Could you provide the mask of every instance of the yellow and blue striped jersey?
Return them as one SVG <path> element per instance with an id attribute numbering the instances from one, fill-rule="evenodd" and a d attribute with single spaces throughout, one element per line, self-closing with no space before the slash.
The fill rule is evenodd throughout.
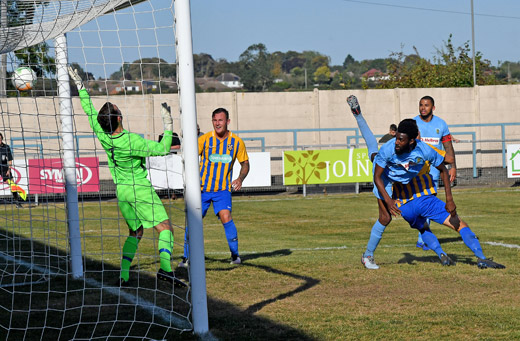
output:
<path id="1" fill-rule="evenodd" d="M 393 184 L 392 189 L 392 198 L 398 200 L 397 206 L 399 207 L 409 201 L 424 195 L 431 195 L 436 193 L 436 187 L 431 174 L 429 174 L 431 164 L 435 167 L 441 164 L 444 160 L 445 152 L 426 143 L 417 140 L 417 145 L 412 151 L 399 155 L 395 153 L 395 144 L 386 144 L 382 146 L 378 153 L 374 162 L 384 169 L 384 173 Z"/>
<path id="2" fill-rule="evenodd" d="M 420 197 L 424 195 L 432 195 L 437 193 L 435 185 L 433 181 L 432 175 L 430 173 L 430 166 L 429 162 L 426 162 L 421 170 L 418 175 L 411 179 L 409 183 L 405 184 L 398 182 L 393 183 L 392 188 L 392 198 L 398 200 L 397 205 L 399 207 L 404 204 L 413 199 Z"/>
<path id="3" fill-rule="evenodd" d="M 248 156 L 245 145 L 242 139 L 237 136 L 230 131 L 227 137 L 221 140 L 217 136 L 213 130 L 199 137 L 198 142 L 200 162 L 201 191 L 206 192 L 214 192 L 224 190 L 231 190 L 233 163 L 237 160 L 241 163 L 248 160 Z"/>

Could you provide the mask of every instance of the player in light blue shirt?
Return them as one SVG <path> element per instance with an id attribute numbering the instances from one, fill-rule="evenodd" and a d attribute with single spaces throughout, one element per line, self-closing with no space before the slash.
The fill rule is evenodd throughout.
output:
<path id="1" fill-rule="evenodd" d="M 368 269 L 377 269 L 379 268 L 374 259 L 374 253 L 381 239 L 384 231 L 392 219 L 389 208 L 386 204 L 383 195 L 375 185 L 373 192 L 377 199 L 379 214 L 378 220 L 374 223 L 366 249 L 361 258 L 362 264 Z M 378 143 L 363 116 L 357 98 L 353 95 L 346 98 L 349 105 L 367 146 L 370 159 L 374 164 L 374 173 L 376 164 L 374 160 L 378 153 Z M 381 177 L 384 183 L 384 189 L 388 196 L 392 196 L 392 182 L 389 177 L 389 173 L 385 172 Z M 391 149 L 395 146 L 395 137 L 385 144 Z"/>
<path id="2" fill-rule="evenodd" d="M 420 134 L 420 140 L 429 144 L 441 150 L 445 150 L 448 157 L 453 158 L 453 162 L 449 171 L 450 177 L 450 182 L 454 181 L 456 177 L 456 170 L 455 155 L 452 141 L 452 137 L 447 124 L 443 119 L 433 115 L 433 111 L 435 110 L 435 104 L 434 99 L 430 96 L 425 96 L 420 99 L 419 106 L 420 115 L 418 115 L 414 118 L 418 126 Z M 431 167 L 430 172 L 437 188 L 438 188 L 440 173 L 436 168 Z M 424 250 L 428 250 L 428 246 L 427 248 L 419 233 L 416 246 Z"/>
<path id="3" fill-rule="evenodd" d="M 396 215 L 402 214 L 411 227 L 418 229 L 427 243 L 438 255 L 442 264 L 447 266 L 455 264 L 443 251 L 436 237 L 425 223 L 428 218 L 445 225 L 460 233 L 464 242 L 474 253 L 478 260 L 477 264 L 479 268 L 504 268 L 504 266 L 494 262 L 490 259 L 486 259 L 477 238 L 466 223 L 462 222 L 456 215 L 449 181 L 446 189 L 447 201 L 446 205 L 436 197 L 436 187 L 429 171 L 430 167 L 446 170 L 443 174 L 443 181 L 447 180 L 448 176 L 444 163 L 454 161 L 445 152 L 421 142 L 416 142 L 418 133 L 409 134 L 416 137 L 408 145 L 403 144 L 401 135 L 387 143 L 378 151 L 377 142 L 363 116 L 356 96 L 349 96 L 347 101 L 355 118 L 367 145 L 369 154 L 374 163 L 375 184 L 374 193 L 378 199 L 379 213 L 379 218 L 372 228 L 366 251 L 362 254 L 361 263 L 368 269 L 378 269 L 373 256 L 375 250 L 387 225 L 391 222 L 391 214 Z M 417 124 L 413 119 L 403 120 L 405 125 L 412 126 L 418 132 Z M 402 130 L 408 130 L 405 126 Z"/>
<path id="4" fill-rule="evenodd" d="M 385 203 L 392 215 L 396 216 L 400 215 L 408 222 L 411 227 L 419 230 L 426 245 L 438 255 L 443 265 L 451 265 L 455 264 L 442 249 L 436 237 L 425 224 L 428 219 L 449 227 L 460 234 L 464 243 L 474 254 L 477 258 L 477 267 L 482 268 L 491 268 L 502 269 L 506 267 L 485 257 L 480 242 L 467 223 L 460 219 L 456 212 L 456 208 L 451 191 L 448 171 L 444 164 L 444 156 L 432 147 L 427 144 L 417 140 L 419 130 L 416 123 L 413 119 L 405 119 L 399 124 L 394 146 L 389 143 L 382 146 L 375 158 L 374 184 L 382 195 Z M 429 169 L 430 165 L 438 170 L 445 185 L 446 203 L 442 202 L 435 194 L 435 189 Z M 384 178 L 389 178 L 393 183 L 393 194 L 391 198 L 385 189 Z"/>

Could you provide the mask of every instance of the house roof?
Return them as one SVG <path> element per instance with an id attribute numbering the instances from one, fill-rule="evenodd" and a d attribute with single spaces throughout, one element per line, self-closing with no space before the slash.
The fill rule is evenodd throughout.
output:
<path id="1" fill-rule="evenodd" d="M 373 68 L 362 74 L 362 77 L 369 78 L 367 77 L 372 77 L 376 75 L 381 75 L 383 74 L 380 70 Z"/>
<path id="2" fill-rule="evenodd" d="M 203 77 L 205 78 L 196 78 L 195 81 L 203 90 L 206 90 L 210 88 L 213 88 L 218 91 L 219 90 L 225 90 L 230 88 L 218 81 L 214 78 L 209 78 Z"/>
<path id="3" fill-rule="evenodd" d="M 216 77 L 216 79 L 217 81 L 222 82 L 227 82 L 240 81 L 240 77 L 233 73 L 223 73 Z"/>

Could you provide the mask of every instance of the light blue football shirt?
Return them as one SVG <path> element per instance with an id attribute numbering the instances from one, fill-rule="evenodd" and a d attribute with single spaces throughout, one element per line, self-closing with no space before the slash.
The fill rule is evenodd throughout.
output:
<path id="1" fill-rule="evenodd" d="M 450 136 L 450 132 L 447 123 L 442 119 L 434 115 L 433 114 L 431 122 L 426 122 L 421 119 L 420 115 L 418 115 L 414 118 L 417 123 L 421 137 L 421 141 L 425 142 L 441 150 L 445 150 L 442 143 L 446 137 Z M 440 176 L 440 172 L 435 168 L 431 167 L 430 174 L 432 174 L 433 180 L 437 182 Z"/>

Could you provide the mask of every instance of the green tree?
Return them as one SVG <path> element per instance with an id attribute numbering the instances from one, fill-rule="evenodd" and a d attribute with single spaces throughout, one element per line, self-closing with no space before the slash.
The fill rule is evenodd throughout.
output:
<path id="1" fill-rule="evenodd" d="M 402 52 L 390 54 L 392 58 L 388 65 L 387 70 L 390 79 L 383 80 L 378 87 L 385 88 L 393 88 L 400 87 L 405 88 L 428 87 L 469 87 L 473 86 L 473 64 L 468 41 L 459 47 L 453 46 L 451 33 L 448 40 L 444 44 L 443 48 L 437 50 L 437 55 L 434 59 L 433 63 L 417 55 L 407 56 Z M 489 61 L 483 59 L 481 52 L 475 53 L 476 75 L 477 85 L 490 85 L 499 83 L 494 75 Z"/>
<path id="2" fill-rule="evenodd" d="M 274 78 L 278 78 L 282 77 L 282 69 L 281 65 L 277 60 L 275 63 L 274 61 L 271 71 L 271 73 Z"/>
<path id="3" fill-rule="evenodd" d="M 215 65 L 214 68 L 214 75 L 217 76 L 223 73 L 233 73 L 239 75 L 240 73 L 240 63 L 238 62 L 229 62 L 225 59 L 222 58 L 217 60 Z"/>
<path id="4" fill-rule="evenodd" d="M 213 59 L 211 55 L 204 53 L 199 54 L 194 54 L 193 56 L 194 68 L 194 72 L 196 77 L 211 77 L 215 76 L 215 71 L 214 73 L 216 63 L 214 59 Z"/>
<path id="5" fill-rule="evenodd" d="M 293 68 L 290 72 L 290 81 L 293 86 L 294 87 L 298 89 L 303 89 L 305 85 L 305 72 L 302 68 L 297 66 Z"/>
<path id="6" fill-rule="evenodd" d="M 348 68 L 348 66 L 353 64 L 356 63 L 355 59 L 349 54 L 348 54 L 343 63 L 343 67 L 346 68 Z"/>
<path id="7" fill-rule="evenodd" d="M 301 53 L 294 51 L 289 51 L 284 54 L 282 62 L 282 70 L 287 73 L 289 73 L 296 67 L 302 68 L 303 69 L 305 65 L 305 58 Z"/>
<path id="8" fill-rule="evenodd" d="M 240 76 L 245 89 L 251 91 L 266 91 L 272 83 L 273 77 L 271 73 L 272 65 L 270 56 L 264 44 L 259 43 L 250 46 L 239 56 L 240 70 Z"/>
<path id="9" fill-rule="evenodd" d="M 496 77 L 503 82 L 512 83 L 516 83 L 520 81 L 520 62 L 512 62 L 506 61 L 504 62 L 499 62 L 496 72 Z"/>
<path id="10" fill-rule="evenodd" d="M 110 75 L 110 79 L 115 80 L 154 80 L 170 78 L 175 78 L 176 74 L 176 64 L 171 64 L 162 59 L 155 57 L 152 58 L 142 58 L 131 63 L 125 62 L 119 70 Z"/>
<path id="11" fill-rule="evenodd" d="M 329 67 L 325 65 L 324 65 L 317 68 L 317 70 L 313 73 L 314 79 L 318 84 L 326 84 L 330 82 L 331 78 L 331 73 Z"/>
<path id="12" fill-rule="evenodd" d="M 14 52 L 15 57 L 21 65 L 25 65 L 31 67 L 36 73 L 38 77 L 42 77 L 45 72 L 52 74 L 55 74 L 56 70 L 55 65 L 55 59 L 49 55 L 49 46 L 44 42 L 15 51 Z M 33 24 L 34 14 L 37 6 L 36 2 L 8 0 L 6 3 L 8 26 L 13 27 Z M 41 2 L 38 6 L 47 6 L 49 2 Z"/>

